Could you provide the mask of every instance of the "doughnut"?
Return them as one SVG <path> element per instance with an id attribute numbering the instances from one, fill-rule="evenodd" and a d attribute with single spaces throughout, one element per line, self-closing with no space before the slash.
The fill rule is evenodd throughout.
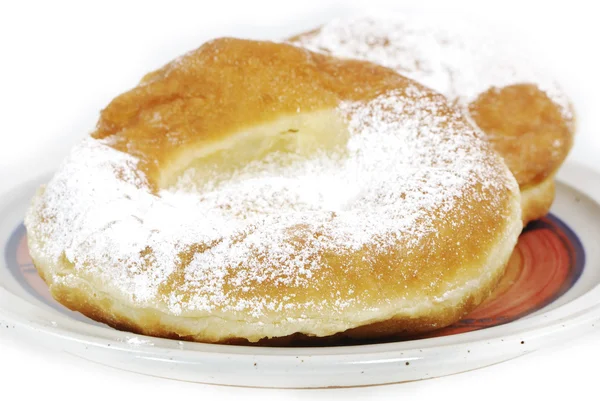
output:
<path id="1" fill-rule="evenodd" d="M 519 188 L 513 175 L 482 135 L 442 96 L 386 67 L 364 61 L 339 59 L 288 44 L 227 38 L 215 39 L 145 76 L 136 87 L 116 97 L 102 112 L 94 132 L 75 147 L 49 182 L 38 190 L 25 218 L 30 255 L 54 298 L 67 307 L 116 328 L 146 335 L 202 342 L 233 344 L 281 344 L 290 338 L 325 339 L 331 337 L 368 338 L 425 332 L 453 323 L 477 306 L 492 290 L 503 273 L 522 227 Z"/>
<path id="2" fill-rule="evenodd" d="M 312 50 L 343 57 L 367 60 L 393 69 L 444 95 L 462 109 L 473 124 L 482 130 L 513 172 L 523 193 L 523 219 L 525 223 L 547 214 L 554 199 L 554 175 L 565 159 L 572 145 L 575 128 L 574 114 L 568 99 L 555 82 L 532 67 L 529 59 L 521 54 L 514 43 L 498 34 L 490 34 L 478 24 L 430 14 L 407 13 L 389 16 L 376 15 L 333 20 L 319 28 L 293 37 L 288 41 Z"/>

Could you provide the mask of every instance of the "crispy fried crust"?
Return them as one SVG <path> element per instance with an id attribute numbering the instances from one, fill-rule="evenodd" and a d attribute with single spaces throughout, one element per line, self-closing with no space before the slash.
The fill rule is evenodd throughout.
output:
<path id="1" fill-rule="evenodd" d="M 53 283 L 44 276 L 44 268 L 36 266 L 42 277 L 50 286 L 51 295 L 59 302 L 71 310 L 77 311 L 92 319 L 106 324 L 116 329 L 145 335 L 186 341 L 207 342 L 235 345 L 252 345 L 276 347 L 305 346 L 335 346 L 366 343 L 376 341 L 393 341 L 432 331 L 452 324 L 469 314 L 490 295 L 503 275 L 507 261 L 493 269 L 492 274 L 474 289 L 465 292 L 456 304 L 441 304 L 416 317 L 403 315 L 361 326 L 335 334 L 321 337 L 299 333 L 278 337 L 264 337 L 254 341 L 238 337 L 222 337 L 217 340 L 202 334 L 181 334 L 192 331 L 187 326 L 185 319 L 174 319 L 152 310 L 135 310 L 107 294 L 98 292 L 82 281 L 76 285 L 65 285 Z"/>
<path id="2" fill-rule="evenodd" d="M 482 94 L 469 105 L 469 112 L 474 121 L 485 133 L 495 149 L 504 159 L 520 186 L 522 198 L 522 213 L 524 225 L 547 214 L 554 200 L 554 175 L 566 158 L 573 144 L 574 130 L 574 121 L 564 119 L 557 105 L 552 102 L 545 93 L 532 84 L 511 85 L 500 89 L 493 88 Z"/>
<path id="3" fill-rule="evenodd" d="M 564 161 L 573 144 L 573 122 L 565 120 L 558 106 L 552 102 L 548 96 L 536 86 L 531 84 L 521 84 L 499 88 L 492 88 L 482 94 L 469 105 L 469 112 L 477 126 L 483 130 L 494 147 L 502 156 L 523 190 L 541 183 L 553 174 Z"/>

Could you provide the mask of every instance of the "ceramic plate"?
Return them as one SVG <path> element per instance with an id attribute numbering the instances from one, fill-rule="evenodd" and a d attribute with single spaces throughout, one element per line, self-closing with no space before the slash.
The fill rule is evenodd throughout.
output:
<path id="1" fill-rule="evenodd" d="M 269 348 L 200 344 L 141 336 L 113 329 L 66 309 L 54 301 L 31 263 L 26 246 L 26 235 L 22 220 L 34 191 L 47 177 L 24 185 L 0 196 L 0 244 L 4 254 L 0 261 L 0 330 L 57 348 L 76 356 L 110 366 L 146 374 L 189 381 L 240 386 L 305 388 L 373 385 L 430 378 L 475 369 L 523 355 L 544 346 L 570 339 L 595 327 L 600 317 L 600 174 L 571 163 L 563 167 L 559 175 L 556 198 L 550 215 L 529 225 L 524 231 L 507 269 L 507 273 L 493 296 L 469 316 L 452 326 L 422 338 L 401 341 L 393 340 L 372 344 L 350 344 L 334 347 L 308 348 Z"/>

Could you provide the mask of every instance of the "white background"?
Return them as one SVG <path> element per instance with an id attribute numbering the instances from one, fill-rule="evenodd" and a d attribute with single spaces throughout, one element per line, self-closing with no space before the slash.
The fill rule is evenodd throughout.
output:
<path id="1" fill-rule="evenodd" d="M 298 0 L 290 3 L 258 1 L 236 2 L 215 0 L 211 2 L 133 2 L 104 0 L 97 2 L 21 2 L 17 4 L 0 3 L 0 186 L 5 187 L 54 167 L 72 144 L 92 130 L 99 110 L 117 94 L 134 85 L 143 74 L 211 37 L 228 35 L 276 39 L 311 28 L 335 16 L 366 7 L 426 8 L 441 12 L 464 13 L 502 25 L 532 45 L 532 52 L 546 68 L 556 76 L 575 103 L 579 124 L 577 141 L 569 159 L 600 169 L 600 59 L 598 55 L 600 24 L 593 2 L 564 1 L 560 2 L 495 1 L 491 3 L 468 1 L 395 1 L 341 2 Z M 293 391 L 245 389 L 193 384 L 142 376 L 96 365 L 13 338 L 0 337 L 0 399 L 20 399 L 30 396 L 69 399 L 186 399 L 309 399 L 365 398 L 388 399 L 455 399 L 565 398 L 599 400 L 597 361 L 600 357 L 600 333 L 595 333 L 518 359 L 473 372 L 420 382 L 346 390 Z"/>

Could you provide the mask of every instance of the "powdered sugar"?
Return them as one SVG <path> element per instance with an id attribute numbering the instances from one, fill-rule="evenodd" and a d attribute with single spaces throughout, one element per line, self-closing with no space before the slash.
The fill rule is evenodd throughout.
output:
<path id="1" fill-rule="evenodd" d="M 347 123 L 350 136 L 344 147 L 303 157 L 275 152 L 264 159 L 250 163 L 225 180 L 204 182 L 195 185 L 182 179 L 179 186 L 153 194 L 137 167 L 138 159 L 109 147 L 110 140 L 85 139 L 71 154 L 31 208 L 25 224 L 48 240 L 41 249 L 31 250 L 56 263 L 63 258 L 72 263 L 77 274 L 94 276 L 110 288 L 141 307 L 160 307 L 178 315 L 193 311 L 215 312 L 240 311 L 259 318 L 268 312 L 295 309 L 294 293 L 310 286 L 313 278 L 324 267 L 324 254 L 340 254 L 372 244 L 384 247 L 402 238 L 406 252 L 423 245 L 420 240 L 433 230 L 432 215 L 442 217 L 452 209 L 456 201 L 475 185 L 504 187 L 516 191 L 515 183 L 487 149 L 481 138 L 460 117 L 436 112 L 446 104 L 441 97 L 422 96 L 420 88 L 409 87 L 405 93 L 386 93 L 368 103 L 342 103 L 337 111 Z M 273 286 L 285 286 L 289 290 L 278 298 L 262 296 L 254 290 L 266 281 Z M 329 306 L 342 311 L 353 303 L 351 288 L 346 300 Z M 69 280 L 69 272 L 62 272 L 55 280 Z M 489 207 L 494 207 L 495 199 L 485 199 Z M 183 176 L 193 177 L 192 170 Z"/>
<path id="2" fill-rule="evenodd" d="M 302 35 L 297 43 L 312 50 L 332 54 L 339 57 L 363 59 L 386 66 L 443 94 L 450 99 L 466 104 L 490 88 L 525 83 L 535 84 L 549 96 L 560 108 L 566 119 L 572 119 L 572 112 L 567 98 L 554 81 L 534 66 L 524 50 L 517 44 L 502 38 L 499 33 L 492 34 L 488 27 L 446 16 L 442 17 L 431 14 L 401 14 L 390 16 L 374 16 L 333 20 L 321 27 L 316 34 Z"/>

